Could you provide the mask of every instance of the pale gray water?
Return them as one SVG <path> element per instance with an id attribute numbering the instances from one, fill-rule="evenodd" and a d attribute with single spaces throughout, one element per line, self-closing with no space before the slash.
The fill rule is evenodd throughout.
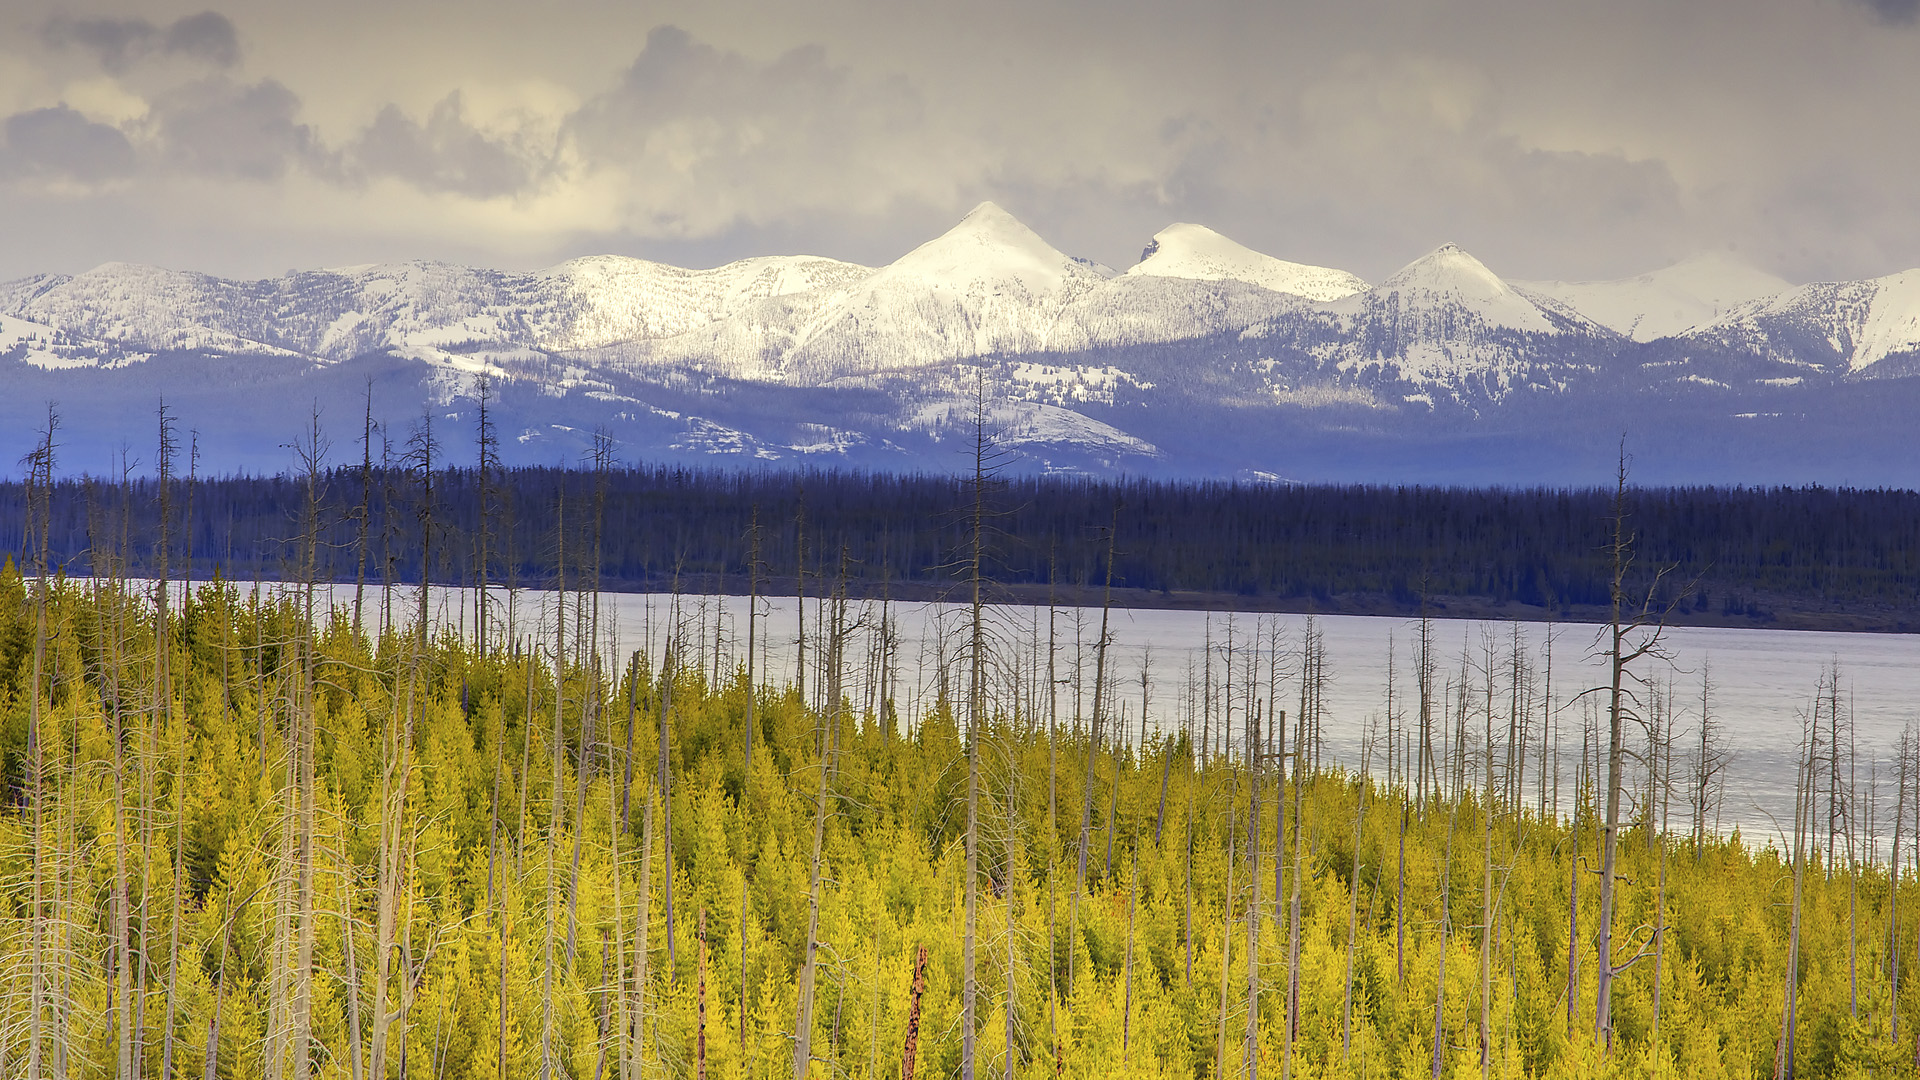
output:
<path id="1" fill-rule="evenodd" d="M 1759 844 L 1776 837 L 1791 818 L 1795 756 L 1805 716 L 1824 667 L 1839 664 L 1842 712 L 1853 717 L 1863 832 L 1872 777 L 1883 794 L 1873 814 L 1880 845 L 1891 832 L 1893 748 L 1903 728 L 1920 717 L 1920 637 L 1905 635 L 1675 627 L 1664 632 L 1671 660 L 1646 659 L 1639 670 L 1672 694 L 1676 784 L 1689 767 L 1698 738 L 1702 671 L 1710 664 L 1713 713 L 1730 755 L 1717 823 Z M 1147 713 L 1156 732 L 1193 719 L 1196 738 L 1204 725 L 1206 686 L 1213 688 L 1215 726 L 1222 711 L 1228 634 L 1234 646 L 1233 727 L 1243 726 L 1245 649 L 1252 635 L 1261 650 L 1256 695 L 1267 699 L 1270 675 L 1265 653 L 1276 632 L 1282 661 L 1273 688 L 1277 706 L 1297 715 L 1299 652 L 1307 617 L 1115 608 L 1108 657 L 1121 733 L 1138 742 L 1142 661 L 1150 655 Z M 1484 691 L 1486 635 L 1494 635 L 1496 757 L 1504 755 L 1514 632 L 1535 679 L 1534 729 L 1546 715 L 1557 728 L 1558 763 L 1549 759 L 1549 783 L 1557 774 L 1561 804 L 1569 804 L 1584 723 L 1604 709 L 1605 695 L 1580 696 L 1608 680 L 1599 626 L 1435 620 L 1436 699 L 1456 692 L 1466 654 L 1466 681 L 1475 696 Z M 1325 647 L 1324 731 L 1327 756 L 1350 767 L 1359 763 L 1362 740 L 1385 715 L 1388 644 L 1394 645 L 1397 715 L 1412 715 L 1417 619 L 1319 615 L 1314 620 Z M 893 603 L 895 701 L 908 723 L 935 701 L 943 654 L 955 688 L 965 684 L 963 604 Z M 1007 606 L 990 608 L 994 688 L 1000 706 L 1042 711 L 1049 609 Z M 1089 713 L 1100 610 L 1061 608 L 1052 613 L 1061 718 Z M 680 618 L 688 663 L 697 651 L 711 670 L 717 633 L 722 664 L 743 660 L 747 600 L 743 597 L 681 597 Z M 605 594 L 600 598 L 603 646 L 621 658 L 638 647 L 659 658 L 672 598 L 656 594 Z M 759 670 L 772 682 L 792 680 L 798 635 L 795 600 L 782 597 L 761 600 Z M 863 703 L 878 669 L 871 651 L 881 605 L 853 601 L 848 618 L 861 620 L 847 651 L 848 694 Z M 551 639 L 551 593 L 521 591 L 511 599 L 515 631 Z M 471 592 L 435 588 L 431 599 L 436 619 L 461 628 L 471 624 Z M 821 602 L 808 601 L 809 668 L 817 664 Z M 1552 638 L 1551 710 L 1539 698 L 1549 632 Z M 1536 801 L 1537 743 L 1526 772 L 1527 803 Z M 1689 828 L 1685 798 L 1677 795 L 1671 812 L 1675 828 Z M 413 611 L 418 592 L 407 590 L 396 611 Z M 493 621 L 505 621 L 503 596 L 494 594 Z M 352 587 L 335 587 L 334 602 L 351 603 Z M 1214 643 L 1212 683 L 1206 674 L 1207 641 Z M 1477 732 L 1485 723 L 1476 705 L 1468 726 Z"/>

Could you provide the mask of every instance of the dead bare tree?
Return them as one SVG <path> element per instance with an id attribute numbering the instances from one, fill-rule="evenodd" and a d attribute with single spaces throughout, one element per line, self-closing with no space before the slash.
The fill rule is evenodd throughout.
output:
<path id="1" fill-rule="evenodd" d="M 1615 977 L 1639 958 L 1638 954 L 1616 965 L 1613 956 L 1613 923 L 1617 897 L 1617 850 L 1626 750 L 1624 723 L 1636 718 L 1637 695 L 1626 682 L 1639 679 L 1634 666 L 1644 658 L 1666 659 L 1664 636 L 1667 616 L 1689 590 L 1681 590 L 1663 606 L 1657 603 L 1670 568 L 1657 570 L 1639 603 L 1630 603 L 1628 578 L 1634 561 L 1634 534 L 1629 528 L 1628 460 L 1623 446 L 1619 458 L 1610 514 L 1611 536 L 1608 546 L 1610 618 L 1604 631 L 1609 670 L 1607 754 L 1597 930 L 1595 942 L 1596 970 L 1595 1036 L 1603 1045 L 1610 1047 L 1612 1036 L 1612 990 Z"/>

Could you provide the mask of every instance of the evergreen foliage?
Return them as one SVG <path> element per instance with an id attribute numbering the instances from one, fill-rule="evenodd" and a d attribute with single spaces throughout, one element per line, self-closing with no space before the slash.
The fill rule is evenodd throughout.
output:
<path id="1" fill-rule="evenodd" d="M 994 550 L 982 573 L 1001 585 L 1098 587 L 1106 575 L 1104 530 L 1116 499 L 1129 508 L 1117 526 L 1113 586 L 1157 593 L 1198 593 L 1339 611 L 1343 598 L 1370 597 L 1368 609 L 1418 610 L 1422 595 L 1596 613 L 1609 602 L 1609 489 L 1512 489 L 1246 484 L 1010 476 L 1000 478 Z M 578 470 L 464 466 L 464 452 L 438 464 L 429 491 L 415 462 L 380 451 L 378 433 L 369 436 L 364 479 L 359 465 L 323 474 L 318 573 L 323 580 L 381 579 L 451 583 L 540 583 L 551 579 L 554 494 L 571 486 L 581 501 L 598 484 L 605 504 L 600 579 L 609 590 L 664 590 L 676 579 L 690 589 L 745 591 L 751 519 L 764 523 L 765 572 L 782 581 L 832 568 L 844 549 L 852 580 L 944 588 L 968 543 L 966 477 L 823 471 L 763 472 L 650 467 Z M 1699 582 L 1676 617 L 1767 622 L 1809 610 L 1880 616 L 1889 630 L 1920 624 L 1920 493 L 1811 487 L 1635 490 L 1633 530 L 1643 565 L 1670 567 L 1674 583 Z M 218 569 L 232 580 L 296 578 L 306 487 L 298 476 L 176 480 L 177 541 L 202 579 Z M 48 503 L 50 554 L 73 573 L 92 572 L 103 503 L 124 500 L 131 536 L 152 537 L 158 532 L 159 482 L 149 477 L 128 483 L 55 478 Z M 27 486 L 0 483 L 0 551 L 25 533 Z M 804 505 L 813 561 L 797 566 L 796 522 Z M 153 549 L 124 552 L 132 574 L 155 576 Z"/>
<path id="2" fill-rule="evenodd" d="M 810 1075 L 896 1077 L 917 1007 L 917 1077 L 954 1075 L 960 1064 L 968 716 L 943 706 L 900 729 L 890 704 L 824 698 L 641 652 L 609 665 L 583 647 L 491 649 L 414 627 L 369 640 L 295 590 L 267 596 L 215 580 L 166 613 L 111 580 L 34 580 L 7 564 L 0 593 L 0 1075 L 200 1077 L 692 1076 L 701 1044 L 710 1077 L 771 1077 L 790 1065 L 811 878 L 821 879 Z M 982 1068 L 1020 1077 L 1245 1075 L 1249 1047 L 1269 1076 L 1445 1076 L 1772 1075 L 1776 1063 L 1795 876 L 1788 851 L 1659 832 L 1649 810 L 1621 835 L 1617 964 L 1653 938 L 1664 909 L 1663 961 L 1632 964 L 1615 982 L 1612 1049 L 1593 1042 L 1592 904 L 1569 942 L 1569 885 L 1596 862 L 1595 792 L 1581 788 L 1571 817 L 1540 813 L 1523 788 L 1493 782 L 1503 702 L 1465 688 L 1440 720 L 1439 796 L 1411 797 L 1404 767 L 1385 783 L 1318 761 L 1315 724 L 1250 731 L 1309 767 L 1248 770 L 1244 743 L 1222 755 L 1176 723 L 1167 737 L 1098 739 L 1068 710 L 1052 732 L 1042 693 L 1001 673 L 979 726 L 981 965 L 975 1033 Z M 1920 1002 L 1908 978 L 1894 1001 L 1889 967 L 1916 949 L 1913 917 L 1888 927 L 1889 872 L 1850 847 L 1838 868 L 1813 845 L 1803 852 L 1796 1062 L 1804 1075 L 1911 1075 L 1915 1053 L 1889 1031 L 1920 1032 Z M 1058 807 L 1089 805 L 1113 855 L 1090 859 L 1075 935 L 1063 913 L 1081 824 Z M 1285 682 L 1253 679 L 1231 716 L 1286 708 Z M 1233 662 L 1284 674 L 1287 657 L 1255 646 Z M 820 868 L 810 866 L 818 791 L 828 792 Z M 1247 972 L 1247 902 L 1265 946 Z M 1253 888 L 1248 866 L 1281 875 L 1282 889 Z M 1571 1016 L 1566 992 L 1569 945 L 1580 966 Z M 924 995 L 911 990 L 919 949 L 928 954 Z M 741 752 L 748 716 L 757 724 L 749 774 Z M 663 790 L 648 764 L 664 757 L 671 783 Z"/>

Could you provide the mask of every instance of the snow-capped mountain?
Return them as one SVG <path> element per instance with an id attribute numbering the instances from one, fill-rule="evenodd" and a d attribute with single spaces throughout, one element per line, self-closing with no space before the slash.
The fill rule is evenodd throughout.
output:
<path id="1" fill-rule="evenodd" d="M 946 468 L 983 403 L 998 444 L 1029 469 L 1244 475 L 1513 479 L 1608 458 L 1622 430 L 1642 429 L 1743 481 L 1800 477 L 1817 462 L 1777 426 L 1807 424 L 1865 475 L 1905 477 L 1907 427 L 1920 395 L 1920 376 L 1920 273 L 1795 287 L 1719 256 L 1616 282 L 1511 284 L 1456 245 L 1441 246 L 1379 283 L 1258 253 L 1200 225 L 1169 225 L 1124 274 L 1061 251 L 1000 207 L 984 202 L 947 231 L 877 269 L 808 255 L 754 258 L 704 270 L 603 255 L 524 274 L 425 262 L 309 270 L 251 282 L 121 263 L 0 284 L 0 462 L 14 460 L 51 399 L 60 402 L 74 447 L 122 446 L 162 399 L 203 436 L 208 468 L 284 468 L 282 444 L 310 412 L 358 418 L 371 402 L 391 445 L 415 423 L 470 424 L 482 374 L 508 461 L 567 460 L 604 428 L 635 458 L 842 463 L 878 468 Z"/>
<path id="2" fill-rule="evenodd" d="M 1538 377 L 1558 383 L 1569 360 L 1569 342 L 1583 343 L 1614 338 L 1613 332 L 1569 308 L 1538 302 L 1508 285 L 1481 262 L 1454 244 L 1446 244 L 1403 268 L 1375 288 L 1331 303 L 1327 308 L 1341 317 L 1348 329 L 1348 341 L 1338 352 L 1343 369 L 1390 368 L 1412 384 L 1478 392 L 1497 398 Z"/>
<path id="3" fill-rule="evenodd" d="M 1635 341 L 1645 342 L 1671 336 L 1709 323 L 1739 305 L 1789 290 L 1790 283 L 1722 253 L 1710 252 L 1697 255 L 1660 270 L 1618 280 L 1569 282 L 1559 281 L 1513 282 L 1518 290 L 1531 296 L 1548 298 Z"/>
<path id="4" fill-rule="evenodd" d="M 300 272 L 275 279 L 247 282 L 114 262 L 76 276 L 34 278 L 9 288 L 12 313 L 86 337 L 154 352 L 203 352 L 296 356 L 338 361 L 382 349 L 418 359 L 443 360 L 479 348 L 567 351 L 627 340 L 683 334 L 771 297 L 816 290 L 870 275 L 870 269 L 829 259 L 798 257 L 754 258 L 707 270 L 688 270 L 643 260 L 608 256 L 574 260 L 534 274 L 513 274 L 426 261 Z"/>
<path id="5" fill-rule="evenodd" d="M 815 384 L 932 368 L 985 357 L 1072 353 L 1095 349 L 1173 342 L 1247 330 L 1303 304 L 1300 296 L 1236 277 L 1203 278 L 1149 273 L 1113 275 L 1097 264 L 1063 253 L 990 201 L 977 207 L 948 232 L 870 274 L 833 286 L 752 306 L 686 335 L 623 342 L 604 351 L 604 359 L 636 368 L 686 367 L 743 378 Z"/>
<path id="6" fill-rule="evenodd" d="M 1370 286 L 1362 279 L 1345 271 L 1290 262 L 1249 249 L 1203 226 L 1178 222 L 1158 232 L 1143 252 L 1141 261 L 1126 271 L 1127 275 L 1166 277 L 1213 281 L 1237 281 L 1317 302 L 1332 301 L 1364 291 Z"/>
<path id="7" fill-rule="evenodd" d="M 1812 368 L 1841 374 L 1913 374 L 1920 366 L 1920 268 L 1879 278 L 1849 282 L 1809 284 L 1741 305 L 1718 320 L 1683 335 L 1689 344 L 1707 344 L 1772 361 L 1792 369 Z M 1787 371 L 1782 377 L 1796 377 L 1798 371 Z"/>

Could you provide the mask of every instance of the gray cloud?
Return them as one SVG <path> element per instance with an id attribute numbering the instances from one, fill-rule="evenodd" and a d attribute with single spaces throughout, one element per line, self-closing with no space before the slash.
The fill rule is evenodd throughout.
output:
<path id="1" fill-rule="evenodd" d="M 329 157 L 319 146 L 310 126 L 299 122 L 300 100 L 290 89 L 271 79 L 245 85 L 222 76 L 193 81 L 161 93 L 151 103 L 151 124 L 163 156 L 170 165 L 195 173 L 260 181 L 279 179 L 295 164 L 324 165 Z"/>
<path id="2" fill-rule="evenodd" d="M 804 45 L 764 62 L 702 43 L 677 26 L 650 30 L 645 46 L 612 89 L 589 100 L 565 122 L 565 137 L 587 172 L 618 168 L 634 179 L 628 221 L 665 236 L 720 232 L 742 222 L 775 223 L 824 210 L 861 209 L 882 214 L 901 199 L 948 194 L 972 178 L 949 169 L 973 152 L 966 133 L 929 126 L 916 87 L 900 77 L 864 78 L 829 62 L 824 48 Z"/>
<path id="3" fill-rule="evenodd" d="M 433 107 L 424 124 L 414 121 L 395 106 L 386 106 L 349 149 L 348 156 L 366 175 L 396 177 L 429 192 L 457 194 L 480 199 L 524 193 L 533 184 L 544 166 L 539 152 L 509 139 L 493 137 L 477 129 L 467 118 L 461 96 L 455 92 Z"/>
<path id="4" fill-rule="evenodd" d="M 168 27 L 163 38 L 163 48 L 168 53 L 190 57 L 220 68 L 229 68 L 238 62 L 240 53 L 236 29 L 227 16 L 209 11 L 179 19 Z"/>
<path id="5" fill-rule="evenodd" d="M 86 181 L 116 180 L 130 174 L 134 167 L 134 149 L 124 134 L 114 127 L 94 122 L 65 105 L 14 114 L 5 121 L 6 147 L 0 154 L 0 168 L 13 173 Z"/>
<path id="6" fill-rule="evenodd" d="M 217 12 L 209 11 L 181 18 L 163 28 L 143 18 L 119 19 L 74 19 L 57 15 L 42 27 L 42 38 L 51 45 L 80 48 L 93 54 L 104 69 L 121 73 L 152 54 L 178 56 L 223 69 L 233 66 L 239 59 L 238 34 L 231 20 Z"/>
<path id="7" fill-rule="evenodd" d="M 19 0 L 42 11 L 0 15 L 0 66 L 14 113 L 64 102 L 69 112 L 23 120 L 0 180 L 0 274 L 75 267 L 64 237 L 87 236 L 89 257 L 190 255 L 203 268 L 232 273 L 380 257 L 444 257 L 520 267 L 605 250 L 704 264 L 770 251 L 808 250 L 871 262 L 898 256 L 984 198 L 997 199 L 1063 249 L 1121 264 L 1170 220 L 1199 221 L 1273 255 L 1345 267 L 1374 280 L 1448 239 L 1514 277 L 1601 277 L 1640 272 L 1703 248 L 1734 249 L 1786 277 L 1868 276 L 1920 264 L 1920 209 L 1907 178 L 1920 173 L 1920 142 L 1899 136 L 1920 93 L 1920 35 L 1888 27 L 1920 22 L 1920 0 L 1621 0 L 1605 5 L 1509 0 L 1354 0 L 1333 6 L 1198 0 L 1176 7 L 1086 0 L 981 0 L 971 5 L 882 5 L 869 0 L 660 0 L 641 6 L 613 0 L 335 0 L 325 7 L 240 0 L 183 20 L 154 0 L 86 0 L 87 16 L 48 17 L 64 0 Z M 83 190 L 43 180 L 120 177 Z"/>
<path id="8" fill-rule="evenodd" d="M 1920 0 L 1863 0 L 1883 21 L 1891 24 L 1908 25 L 1914 24 L 1920 17 Z"/>

